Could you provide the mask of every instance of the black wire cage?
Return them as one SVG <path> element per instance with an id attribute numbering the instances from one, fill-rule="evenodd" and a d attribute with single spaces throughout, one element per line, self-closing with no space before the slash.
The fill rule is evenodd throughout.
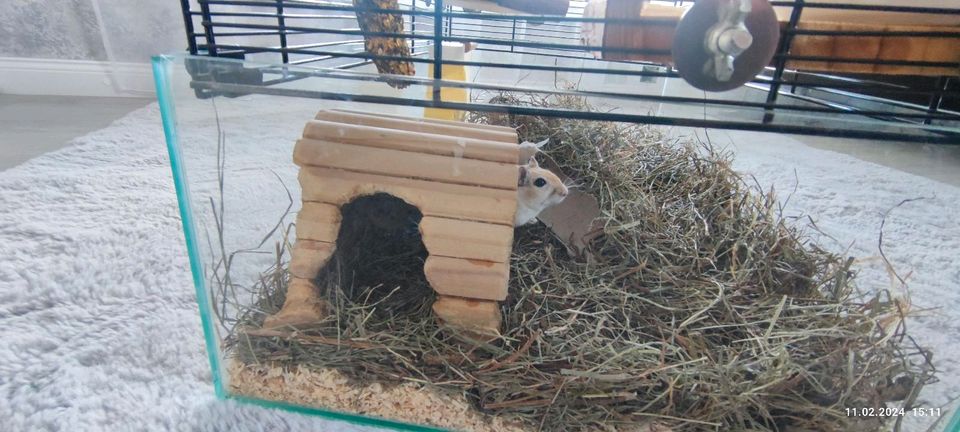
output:
<path id="1" fill-rule="evenodd" d="M 839 2 L 794 0 L 769 2 L 784 14 L 773 62 L 736 92 L 702 92 L 684 84 L 676 68 L 654 61 L 597 59 L 596 52 L 664 58 L 671 55 L 670 48 L 615 48 L 584 43 L 583 32 L 586 25 L 675 26 L 658 18 L 584 18 L 585 1 L 571 1 L 565 16 L 480 11 L 438 0 L 400 0 L 397 9 L 364 8 L 365 12 L 401 17 L 403 31 L 362 31 L 353 0 L 181 0 L 189 53 L 195 55 L 239 59 L 262 65 L 222 70 L 189 69 L 197 97 L 275 92 L 276 85 L 305 77 L 302 65 L 324 73 L 363 68 L 377 61 L 407 61 L 434 77 L 432 97 L 366 96 L 359 101 L 431 107 L 667 125 L 960 145 L 960 61 L 941 61 L 924 58 L 890 59 L 867 58 L 854 52 L 835 52 L 830 55 L 810 55 L 800 51 L 795 42 L 800 37 L 931 39 L 960 51 L 960 3 L 954 7 L 922 7 L 906 0 L 900 6 L 878 0 Z M 450 86 L 483 91 L 525 91 L 524 76 L 549 76 L 555 82 L 602 83 L 588 88 L 575 85 L 573 90 L 580 94 L 648 104 L 648 112 L 576 111 L 507 105 L 491 101 L 451 102 L 441 98 L 441 88 Z M 896 24 L 901 17 L 932 16 L 948 24 L 933 30 L 900 26 L 817 29 L 802 25 L 805 14 L 824 11 L 869 12 Z M 444 65 L 455 65 L 516 78 L 514 82 L 444 81 Z M 409 43 L 409 55 L 376 55 L 365 50 L 364 37 L 399 38 Z M 465 43 L 476 55 L 461 59 L 444 58 L 443 49 L 430 49 L 447 43 Z M 350 79 L 425 84 L 425 78 L 379 75 L 350 75 Z M 807 71 L 795 66 L 805 62 L 855 65 L 835 71 Z M 885 68 L 911 69 L 925 73 L 877 73 Z M 310 97 L 346 98 L 334 92 L 321 92 Z M 651 2 L 686 7 L 694 1 Z"/>

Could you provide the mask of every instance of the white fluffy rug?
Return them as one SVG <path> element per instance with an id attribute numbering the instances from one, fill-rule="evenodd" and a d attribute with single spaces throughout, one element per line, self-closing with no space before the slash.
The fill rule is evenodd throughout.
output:
<path id="1" fill-rule="evenodd" d="M 347 424 L 215 399 L 157 106 L 152 105 L 131 114 L 105 129 L 75 140 L 71 146 L 0 173 L 0 420 L 0 429 L 16 431 L 55 430 L 87 431 L 112 430 L 362 430 Z M 924 406 L 937 406 L 960 393 L 960 369 L 955 362 L 960 344 L 960 271 L 955 260 L 960 253 L 960 189 L 834 153 L 812 149 L 788 137 L 733 132 L 726 136 L 737 142 L 737 167 L 756 176 L 763 185 L 775 184 L 784 199 L 800 180 L 786 210 L 789 215 L 810 214 L 835 240 L 821 239 L 827 247 L 864 258 L 875 257 L 881 214 L 905 198 L 931 197 L 893 210 L 885 230 L 885 250 L 903 275 L 909 273 L 914 306 L 941 308 L 908 323 L 919 342 L 934 348 L 942 382 L 924 391 Z M 876 260 L 864 260 L 859 281 L 864 290 L 890 286 L 888 277 Z"/>

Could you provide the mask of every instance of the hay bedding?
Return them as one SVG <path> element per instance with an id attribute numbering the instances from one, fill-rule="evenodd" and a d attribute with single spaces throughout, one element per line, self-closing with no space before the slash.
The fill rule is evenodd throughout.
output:
<path id="1" fill-rule="evenodd" d="M 729 167 L 729 157 L 707 146 L 667 140 L 653 128 L 571 120 L 475 115 L 473 121 L 517 126 L 523 139 L 553 138 L 547 154 L 601 203 L 603 229 L 591 243 L 586 259 L 573 258 L 542 224 L 516 230 L 510 296 L 503 306 L 505 332 L 500 340 L 474 346 L 436 325 L 428 310 L 433 297 L 425 292 L 423 278 L 395 278 L 411 268 L 389 260 L 362 269 L 365 281 L 357 284 L 358 257 L 339 253 L 317 281 L 335 306 L 334 317 L 305 332 L 251 335 L 237 330 L 227 341 L 238 362 L 233 371 L 235 391 L 256 395 L 273 366 L 296 376 L 333 370 L 359 388 L 389 382 L 460 396 L 479 412 L 531 430 L 597 430 L 655 425 L 676 430 L 877 430 L 881 421 L 859 421 L 846 415 L 845 407 L 876 407 L 915 396 L 930 373 L 907 358 L 917 350 L 908 346 L 900 324 L 907 305 L 883 294 L 867 299 L 856 298 L 849 260 L 820 250 L 779 218 L 776 197 L 748 187 Z M 282 303 L 285 280 L 283 264 L 277 264 L 260 281 L 261 301 L 244 314 L 237 329 L 256 327 Z M 546 100 L 500 95 L 516 103 L 588 108 L 583 100 L 573 98 Z M 355 235 L 358 250 L 385 248 L 383 236 Z M 287 393 L 283 399 L 312 403 Z M 483 429 L 466 422 L 454 428 Z M 396 226 L 397 238 L 405 238 L 403 226 Z M 407 420 L 431 422 L 426 416 Z"/>

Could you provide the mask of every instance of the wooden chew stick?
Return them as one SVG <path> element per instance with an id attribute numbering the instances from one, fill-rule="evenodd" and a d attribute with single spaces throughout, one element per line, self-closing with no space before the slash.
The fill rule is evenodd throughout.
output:
<path id="1" fill-rule="evenodd" d="M 424 266 L 424 272 L 431 286 L 438 294 L 488 300 L 502 300 L 506 299 L 509 276 L 509 265 L 504 263 L 443 257 L 429 255 Z"/>
<path id="2" fill-rule="evenodd" d="M 461 158 L 515 164 L 519 153 L 519 146 L 515 144 L 451 136 L 359 125 L 352 125 L 318 120 L 308 121 L 303 133 L 303 138 L 336 142 L 341 143 L 445 156 L 449 158 Z"/>
<path id="3" fill-rule="evenodd" d="M 303 139 L 298 142 L 294 151 L 294 162 L 301 166 L 317 166 L 405 178 L 416 178 L 451 184 L 480 186 L 515 191 L 517 187 L 519 171 L 515 163 L 511 164 L 491 162 L 472 159 L 453 159 L 443 156 L 337 143 L 317 140 Z"/>
<path id="4" fill-rule="evenodd" d="M 321 111 L 315 116 L 316 120 L 400 130 L 414 132 L 444 135 L 466 138 L 499 142 L 510 144 L 517 144 L 517 134 L 513 132 L 505 132 L 468 127 L 463 124 L 451 125 L 420 121 L 415 119 L 403 119 L 336 111 Z"/>
<path id="5" fill-rule="evenodd" d="M 508 263 L 512 249 L 513 227 L 477 222 L 425 216 L 419 224 L 423 242 L 431 256 L 439 256 L 481 260 Z"/>
<path id="6" fill-rule="evenodd" d="M 316 167 L 303 167 L 299 175 L 303 201 L 314 201 L 340 205 L 345 204 L 358 196 L 382 192 L 389 193 L 419 208 L 424 215 L 486 222 L 506 225 L 512 227 L 517 206 L 516 191 L 450 184 L 421 180 L 401 178 Z"/>

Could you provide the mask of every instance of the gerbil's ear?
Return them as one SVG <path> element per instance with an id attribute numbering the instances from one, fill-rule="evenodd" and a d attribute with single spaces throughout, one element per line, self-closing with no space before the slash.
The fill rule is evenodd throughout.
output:
<path id="1" fill-rule="evenodd" d="M 527 166 L 530 168 L 539 168 L 539 165 L 534 155 L 528 161 Z"/>
<path id="2" fill-rule="evenodd" d="M 546 138 L 546 139 L 535 144 L 536 149 L 540 149 L 544 146 L 549 142 L 550 138 Z"/>

